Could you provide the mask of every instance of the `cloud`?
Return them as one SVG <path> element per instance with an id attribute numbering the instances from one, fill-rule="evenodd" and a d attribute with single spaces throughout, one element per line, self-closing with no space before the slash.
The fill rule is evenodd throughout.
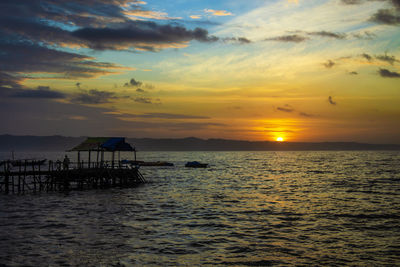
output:
<path id="1" fill-rule="evenodd" d="M 292 113 L 296 111 L 291 105 L 287 104 L 283 107 L 277 107 L 276 109 L 279 111 L 287 113 Z M 305 113 L 307 112 L 298 111 L 298 113 L 300 116 L 310 118 L 315 116 L 313 114 Z"/>
<path id="2" fill-rule="evenodd" d="M 123 114 L 123 117 L 130 118 L 150 118 L 171 119 L 210 119 L 210 117 L 202 116 L 189 115 L 183 114 L 163 113 L 146 113 L 142 114 Z"/>
<path id="3" fill-rule="evenodd" d="M 251 43 L 251 41 L 245 37 L 233 37 L 229 38 L 223 38 L 223 41 L 228 42 L 230 42 L 242 44 L 247 44 Z"/>
<path id="4" fill-rule="evenodd" d="M 156 99 L 155 102 L 152 98 L 148 97 L 136 97 L 134 100 L 135 102 L 143 104 L 161 104 L 161 103 L 160 99 Z"/>
<path id="5" fill-rule="evenodd" d="M 3 72 L 7 72 L 9 76 L 13 76 L 14 85 L 21 73 L 35 73 L 38 78 L 40 73 L 44 74 L 43 76 L 49 77 L 49 74 L 54 74 L 50 77 L 65 78 L 91 78 L 100 75 L 115 73 L 114 69 L 120 68 L 121 67 L 111 63 L 99 62 L 94 61 L 92 57 L 87 56 L 75 53 L 60 51 L 39 45 L 26 42 L 13 42 L 0 40 L 0 68 Z"/>
<path id="6" fill-rule="evenodd" d="M 365 32 L 353 33 L 352 32 L 352 36 L 357 39 L 364 40 L 371 40 L 375 38 L 376 36 L 377 35 L 368 31 L 363 31 Z"/>
<path id="7" fill-rule="evenodd" d="M 138 87 L 142 85 L 142 82 L 138 81 L 137 81 L 133 78 L 128 82 L 130 83 L 125 83 L 124 86 L 127 87 Z"/>
<path id="8" fill-rule="evenodd" d="M 312 114 L 307 113 L 303 112 L 299 112 L 299 115 L 303 117 L 310 117 L 308 118 L 313 117 L 315 116 Z"/>
<path id="9" fill-rule="evenodd" d="M 172 47 L 176 47 L 177 44 L 184 44 L 190 41 L 195 40 L 201 42 L 214 42 L 218 40 L 217 37 L 209 35 L 207 30 L 200 28 L 189 30 L 181 26 L 161 25 L 148 21 L 135 21 L 116 27 L 96 28 L 90 27 L 82 28 L 72 32 L 72 37 L 73 36 L 85 41 L 88 47 L 97 50 L 126 50 L 133 48 L 150 51 L 156 51 L 162 48 Z"/>
<path id="10" fill-rule="evenodd" d="M 284 106 L 286 107 L 277 107 L 277 110 L 284 112 L 290 113 L 294 111 L 295 110 L 291 107 L 287 105 Z"/>
<path id="11" fill-rule="evenodd" d="M 294 109 L 291 105 L 287 104 L 285 104 L 284 107 L 277 107 L 276 109 L 279 111 L 285 112 L 289 113 L 294 111 Z"/>
<path id="12" fill-rule="evenodd" d="M 395 56 L 392 56 L 385 53 L 384 55 L 377 55 L 373 56 L 366 53 L 362 53 L 364 54 L 359 55 L 364 58 L 370 62 L 373 62 L 375 59 L 380 61 L 390 63 L 388 64 L 392 65 L 396 62 L 400 62 Z"/>
<path id="13" fill-rule="evenodd" d="M 325 63 L 322 64 L 327 68 L 331 68 L 337 64 L 333 61 L 331 60 L 329 60 Z"/>
<path id="14" fill-rule="evenodd" d="M 201 19 L 201 15 L 191 15 L 190 18 L 195 19 Z"/>
<path id="15" fill-rule="evenodd" d="M 208 36 L 208 32 L 201 28 L 190 30 L 180 26 L 175 26 L 147 21 L 133 21 L 125 16 L 133 12 L 137 15 L 150 18 L 156 18 L 152 14 L 157 13 L 152 11 L 131 10 L 130 13 L 114 2 L 114 5 L 107 5 L 103 6 L 111 9 L 106 11 L 94 5 L 89 7 L 84 5 L 78 11 L 71 5 L 61 5 L 49 0 L 44 0 L 43 6 L 25 1 L 26 8 L 33 7 L 32 11 L 28 12 L 19 12 L 18 5 L 7 3 L 6 8 L 11 6 L 13 12 L 21 13 L 25 16 L 17 16 L 11 17 L 9 14 L 0 12 L 0 30 L 10 35 L 20 36 L 26 39 L 50 45 L 77 47 L 88 47 L 97 50 L 127 50 L 134 48 L 152 47 L 155 52 L 156 48 L 176 47 L 175 43 L 182 43 L 194 40 L 202 42 L 208 42 L 215 41 L 219 38 Z M 66 30 L 65 27 L 57 27 L 54 22 L 68 24 L 72 23 L 81 27 L 73 31 Z M 55 13 L 59 13 L 57 16 L 42 9 L 46 2 L 52 2 L 47 4 L 55 9 L 59 5 L 60 9 L 56 9 Z M 79 12 L 85 12 L 86 17 L 92 16 L 96 22 L 82 19 L 84 15 Z M 79 22 L 75 20 L 74 13 L 79 13 L 80 17 Z M 100 1 L 93 0 L 93 4 Z M 0 2 L 0 9 L 3 7 Z M 64 20 L 67 16 L 69 20 Z"/>
<path id="16" fill-rule="evenodd" d="M 371 21 L 383 24 L 392 25 L 399 25 L 400 23 L 400 16 L 398 10 L 390 9 L 379 9 L 370 19 Z"/>
<path id="17" fill-rule="evenodd" d="M 305 41 L 309 39 L 310 38 L 299 35 L 296 34 L 292 35 L 287 35 L 275 37 L 265 39 L 265 41 L 273 41 L 288 42 L 292 42 L 299 43 Z"/>
<path id="18" fill-rule="evenodd" d="M 378 72 L 381 77 L 388 78 L 400 78 L 400 74 L 399 72 L 391 71 L 387 69 L 384 69 L 380 68 Z"/>
<path id="19" fill-rule="evenodd" d="M 328 98 L 328 102 L 332 105 L 336 105 L 338 103 L 334 101 L 333 100 L 332 96 L 329 96 Z"/>
<path id="20" fill-rule="evenodd" d="M 230 16 L 234 15 L 232 13 L 225 10 L 218 10 L 208 9 L 203 10 L 207 13 L 209 13 L 215 16 Z"/>
<path id="21" fill-rule="evenodd" d="M 398 62 L 400 61 L 396 59 L 395 56 L 391 56 L 386 54 L 384 55 L 378 55 L 375 57 L 379 60 L 387 62 L 392 65 L 396 62 Z"/>
<path id="22" fill-rule="evenodd" d="M 92 89 L 87 91 L 83 90 L 73 95 L 72 96 L 70 100 L 72 103 L 85 104 L 100 104 L 109 103 L 113 101 L 114 100 L 122 98 L 126 98 L 128 97 L 123 97 L 117 96 L 115 92 L 101 91 L 96 89 Z"/>
<path id="23" fill-rule="evenodd" d="M 369 61 L 372 61 L 373 59 L 371 55 L 364 53 L 360 55 L 362 56 L 360 57 L 362 57 Z"/>
<path id="24" fill-rule="evenodd" d="M 367 2 L 371 1 L 380 2 L 385 2 L 391 7 L 389 8 L 380 9 L 374 14 L 373 14 L 369 20 L 376 23 L 390 25 L 400 25 L 400 1 L 398 0 L 341 0 L 341 3 L 348 5 L 360 5 Z"/>
<path id="25" fill-rule="evenodd" d="M 82 1 L 78 0 L 61 1 L 47 0 L 36 1 L 24 0 L 15 1 L 11 0 L 1 0 L 0 5 L 0 67 L 2 78 L 7 76 L 7 80 L 0 81 L 2 85 L 17 87 L 23 79 L 30 79 L 29 74 L 34 73 L 36 78 L 44 77 L 49 78 L 92 78 L 102 75 L 116 73 L 114 69 L 119 69 L 123 67 L 111 63 L 103 62 L 97 62 L 94 57 L 81 54 L 84 50 L 69 50 L 72 48 L 76 49 L 87 48 L 98 50 L 159 51 L 168 48 L 177 48 L 186 47 L 190 41 L 209 42 L 216 42 L 218 38 L 208 34 L 207 30 L 199 27 L 191 29 L 168 22 L 160 24 L 149 21 L 132 20 L 132 15 L 139 17 L 151 19 L 172 19 L 163 13 L 145 10 L 140 6 L 145 2 L 132 0 L 115 0 L 111 1 L 99 0 Z"/>
<path id="26" fill-rule="evenodd" d="M 0 86 L 5 86 L 14 88 L 18 88 L 20 87 L 20 83 L 22 79 L 21 77 L 12 76 L 12 75 L 0 71 Z M 1 59 L 1 54 L 0 57 Z M 0 65 L 1 67 L 1 62 Z"/>
<path id="27" fill-rule="evenodd" d="M 342 3 L 348 5 L 357 5 L 362 3 L 362 0 L 341 0 Z"/>
<path id="28" fill-rule="evenodd" d="M 344 39 L 346 38 L 346 34 L 342 33 L 337 33 L 325 31 L 319 31 L 315 32 L 309 32 L 306 34 L 315 36 L 326 37 L 336 39 Z"/>
<path id="29" fill-rule="evenodd" d="M 140 88 L 139 88 L 135 90 L 137 91 L 136 92 L 140 93 L 144 93 L 146 91 Z"/>
<path id="30" fill-rule="evenodd" d="M 38 86 L 37 89 L 15 89 L 9 90 L 9 97 L 18 98 L 32 98 L 51 99 L 61 99 L 66 98 L 66 94 L 57 91 L 51 90 L 50 87 L 46 86 Z"/>

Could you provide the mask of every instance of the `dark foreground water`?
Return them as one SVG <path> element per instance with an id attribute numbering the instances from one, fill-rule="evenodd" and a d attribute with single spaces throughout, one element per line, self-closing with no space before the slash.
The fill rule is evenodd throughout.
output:
<path id="1" fill-rule="evenodd" d="M 13 266 L 27 265 L 34 266 L 144 266 L 183 266 L 202 265 L 259 266 L 316 265 L 391 266 L 400 264 L 400 152 L 178 152 L 168 153 L 142 152 L 139 157 L 148 160 L 166 160 L 175 163 L 175 167 L 142 167 L 142 172 L 152 183 L 129 189 L 117 189 L 79 192 L 16 196 L 0 196 L 0 265 Z M 196 160 L 212 163 L 209 169 L 187 169 L 183 167 L 185 161 Z"/>

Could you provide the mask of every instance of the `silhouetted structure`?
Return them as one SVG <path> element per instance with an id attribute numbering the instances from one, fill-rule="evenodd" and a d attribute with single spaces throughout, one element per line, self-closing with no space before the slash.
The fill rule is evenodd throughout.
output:
<path id="1" fill-rule="evenodd" d="M 63 191 L 76 189 L 79 190 L 97 188 L 105 188 L 117 186 L 124 187 L 128 187 L 147 182 L 139 171 L 138 167 L 130 164 L 124 164 L 120 159 L 119 151 L 132 151 L 136 161 L 136 151 L 129 144 L 125 142 L 125 138 L 90 137 L 84 142 L 70 150 L 78 152 L 78 162 L 72 162 L 65 156 L 62 169 L 60 160 L 55 161 L 57 162 L 49 161 L 46 165 L 44 160 L 9 160 L 0 162 L 3 171 L 0 171 L 0 191 L 6 194 L 13 193 L 23 193 L 27 191 L 37 192 L 44 191 Z M 80 159 L 80 153 L 84 151 L 88 152 L 88 161 L 86 162 Z M 104 152 L 112 153 L 112 161 L 104 161 Z M 96 161 L 91 162 L 91 156 L 92 152 L 97 152 Z M 115 161 L 115 152 L 118 152 L 118 161 Z"/>

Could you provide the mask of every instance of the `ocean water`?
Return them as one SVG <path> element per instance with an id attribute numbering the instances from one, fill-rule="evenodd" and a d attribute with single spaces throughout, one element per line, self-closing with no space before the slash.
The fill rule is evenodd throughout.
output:
<path id="1" fill-rule="evenodd" d="M 0 196 L 0 266 L 194 266 L 198 265 L 221 266 L 400 266 L 400 152 L 348 152 L 141 152 L 138 159 L 150 161 L 163 160 L 175 163 L 175 167 L 142 167 L 141 171 L 151 183 L 132 188 L 50 193 Z M 183 167 L 185 162 L 195 160 L 209 163 L 210 167 L 206 169 L 191 169 Z M 63 157 L 61 153 L 47 153 L 47 157 Z M 32 153 L 28 156 L 41 157 L 45 154 Z"/>

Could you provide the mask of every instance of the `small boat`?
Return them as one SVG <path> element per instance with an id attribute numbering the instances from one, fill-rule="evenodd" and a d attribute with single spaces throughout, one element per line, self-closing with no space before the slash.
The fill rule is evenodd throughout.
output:
<path id="1" fill-rule="evenodd" d="M 185 167 L 198 168 L 207 168 L 208 166 L 209 165 L 205 163 L 201 163 L 196 161 L 191 161 L 193 162 L 187 162 L 185 165 Z"/>

